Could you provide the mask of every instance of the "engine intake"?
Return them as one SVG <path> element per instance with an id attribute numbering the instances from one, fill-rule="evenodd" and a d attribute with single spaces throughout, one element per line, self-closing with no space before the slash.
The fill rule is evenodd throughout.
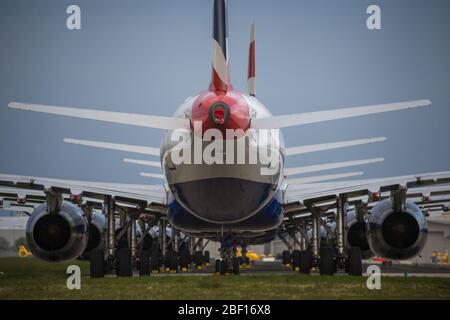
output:
<path id="1" fill-rule="evenodd" d="M 54 262 L 68 260 L 76 258 L 86 249 L 89 234 L 88 223 L 83 214 L 81 209 L 68 202 L 63 202 L 59 211 L 54 213 L 48 213 L 47 204 L 42 204 L 35 208 L 27 222 L 26 233 L 27 242 L 33 255 L 41 259 Z"/>
<path id="2" fill-rule="evenodd" d="M 350 212 L 347 216 L 347 247 L 359 247 L 361 250 L 361 254 L 363 259 L 371 259 L 374 255 L 373 251 L 371 250 L 368 242 L 367 229 L 367 225 L 366 221 L 362 220 L 358 220 L 355 215 L 355 212 Z"/>
<path id="3" fill-rule="evenodd" d="M 87 244 L 85 249 L 83 253 L 81 254 L 80 259 L 84 260 L 89 258 L 90 253 L 95 249 L 104 249 L 105 245 L 105 237 L 106 221 L 105 216 L 94 212 L 90 221 L 89 222 L 89 231 Z"/>
<path id="4" fill-rule="evenodd" d="M 391 199 L 387 199 L 382 201 L 373 207 L 372 212 L 368 219 L 367 228 L 369 246 L 376 255 L 387 258 L 397 260 L 403 260 L 412 258 L 421 252 L 426 242 L 428 230 L 426 218 L 419 207 L 409 200 L 405 201 L 403 206 L 394 206 Z"/>

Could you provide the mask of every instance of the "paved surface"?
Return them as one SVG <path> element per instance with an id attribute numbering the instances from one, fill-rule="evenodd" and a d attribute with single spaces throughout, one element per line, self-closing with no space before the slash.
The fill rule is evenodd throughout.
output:
<path id="1" fill-rule="evenodd" d="M 450 265 L 416 265 L 394 264 L 390 266 L 385 266 L 379 265 L 383 276 L 411 277 L 415 276 L 426 277 L 450 277 Z M 277 262 L 258 262 L 249 268 L 241 268 L 241 276 L 251 276 L 258 275 L 263 276 L 286 275 L 295 274 L 295 272 L 289 268 L 282 265 L 281 262 L 275 261 Z M 204 266 L 203 270 L 192 270 L 187 272 L 173 273 L 164 272 L 158 273 L 153 273 L 152 276 L 206 276 L 214 274 L 214 265 Z M 368 264 L 363 264 L 363 271 L 367 270 Z M 319 272 L 312 272 L 311 275 L 319 275 Z M 344 272 L 338 272 L 337 275 L 344 275 Z"/>

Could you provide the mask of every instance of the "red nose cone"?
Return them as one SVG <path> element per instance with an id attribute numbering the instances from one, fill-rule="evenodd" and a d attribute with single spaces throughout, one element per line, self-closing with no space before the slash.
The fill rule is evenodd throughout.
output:
<path id="1" fill-rule="evenodd" d="M 206 91 L 208 92 L 201 93 L 194 102 L 192 108 L 192 123 L 194 126 L 194 122 L 201 123 L 202 127 L 202 133 L 209 129 L 215 128 L 220 130 L 225 136 L 227 128 L 236 130 L 241 129 L 245 131 L 250 127 L 250 114 L 248 105 L 245 99 L 240 93 L 233 91 L 229 91 L 225 93 Z"/>

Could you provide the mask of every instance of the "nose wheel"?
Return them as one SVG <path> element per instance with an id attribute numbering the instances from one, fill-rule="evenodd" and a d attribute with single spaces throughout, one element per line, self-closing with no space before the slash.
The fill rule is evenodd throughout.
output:
<path id="1" fill-rule="evenodd" d="M 240 263 L 238 258 L 237 257 L 234 257 L 230 258 L 222 258 L 222 260 L 220 260 L 216 261 L 216 271 L 218 266 L 219 269 L 218 272 L 221 275 L 232 275 L 230 274 L 239 275 L 240 273 Z"/>
<path id="2" fill-rule="evenodd" d="M 240 262 L 236 254 L 237 252 L 235 244 L 234 244 L 230 235 L 224 237 L 221 248 L 219 250 L 221 259 L 218 262 L 216 259 L 216 274 L 217 272 L 221 275 L 232 275 L 230 274 L 239 275 L 240 273 Z"/>

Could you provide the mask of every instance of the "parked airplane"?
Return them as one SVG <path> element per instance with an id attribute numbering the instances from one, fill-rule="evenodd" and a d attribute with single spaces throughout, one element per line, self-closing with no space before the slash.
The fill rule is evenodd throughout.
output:
<path id="1" fill-rule="evenodd" d="M 408 199 L 418 196 L 413 189 L 425 189 L 435 184 L 450 184 L 450 172 L 443 172 L 377 179 L 334 182 L 323 182 L 360 175 L 362 171 L 295 179 L 296 175 L 381 162 L 383 158 L 367 159 L 291 168 L 284 168 L 284 159 L 289 156 L 385 141 L 380 137 L 285 148 L 279 129 L 315 123 L 430 106 L 430 99 L 275 116 L 255 97 L 255 55 L 254 24 L 250 37 L 247 93 L 236 91 L 230 81 L 228 57 L 227 0 L 213 0 L 213 54 L 211 83 L 207 90 L 185 100 L 172 117 L 168 117 L 12 102 L 8 106 L 13 109 L 160 129 L 165 132 L 161 149 L 141 146 L 66 138 L 66 143 L 109 149 L 160 157 L 160 162 L 125 158 L 126 163 L 162 168 L 164 174 L 146 173 L 142 175 L 166 180 L 159 185 L 134 185 L 78 181 L 0 174 L 0 185 L 12 191 L 0 195 L 24 194 L 27 201 L 44 202 L 33 210 L 27 225 L 27 240 L 34 256 L 51 261 L 58 261 L 83 256 L 90 240 L 91 276 L 103 276 L 104 272 L 114 270 L 121 276 L 130 275 L 133 261 L 139 258 L 140 274 L 147 274 L 149 269 L 159 270 L 162 264 L 172 270 L 185 269 L 191 262 L 192 254 L 197 265 L 202 262 L 203 239 L 221 241 L 221 259 L 216 261 L 216 271 L 240 273 L 236 250 L 237 246 L 272 241 L 277 235 L 284 240 L 290 249 L 283 254 L 284 262 L 291 261 L 294 269 L 308 274 L 314 265 L 324 274 L 333 274 L 337 268 L 346 268 L 349 274 L 361 275 L 361 256 L 375 255 L 392 259 L 407 259 L 419 254 L 426 240 L 427 226 L 425 216 L 417 204 L 424 204 L 426 199 L 421 198 L 414 202 Z M 106 219 L 96 218 L 92 208 L 101 208 Z M 147 231 L 159 225 L 157 235 L 149 239 Z M 136 222 L 143 228 L 142 238 L 137 236 Z M 347 218 L 348 208 L 353 208 L 354 213 Z M 100 234 L 93 236 L 95 223 Z M 120 228 L 116 227 L 116 217 L 120 217 Z M 168 224 L 173 232 L 168 236 Z M 333 233 L 331 237 L 320 235 Z"/>

